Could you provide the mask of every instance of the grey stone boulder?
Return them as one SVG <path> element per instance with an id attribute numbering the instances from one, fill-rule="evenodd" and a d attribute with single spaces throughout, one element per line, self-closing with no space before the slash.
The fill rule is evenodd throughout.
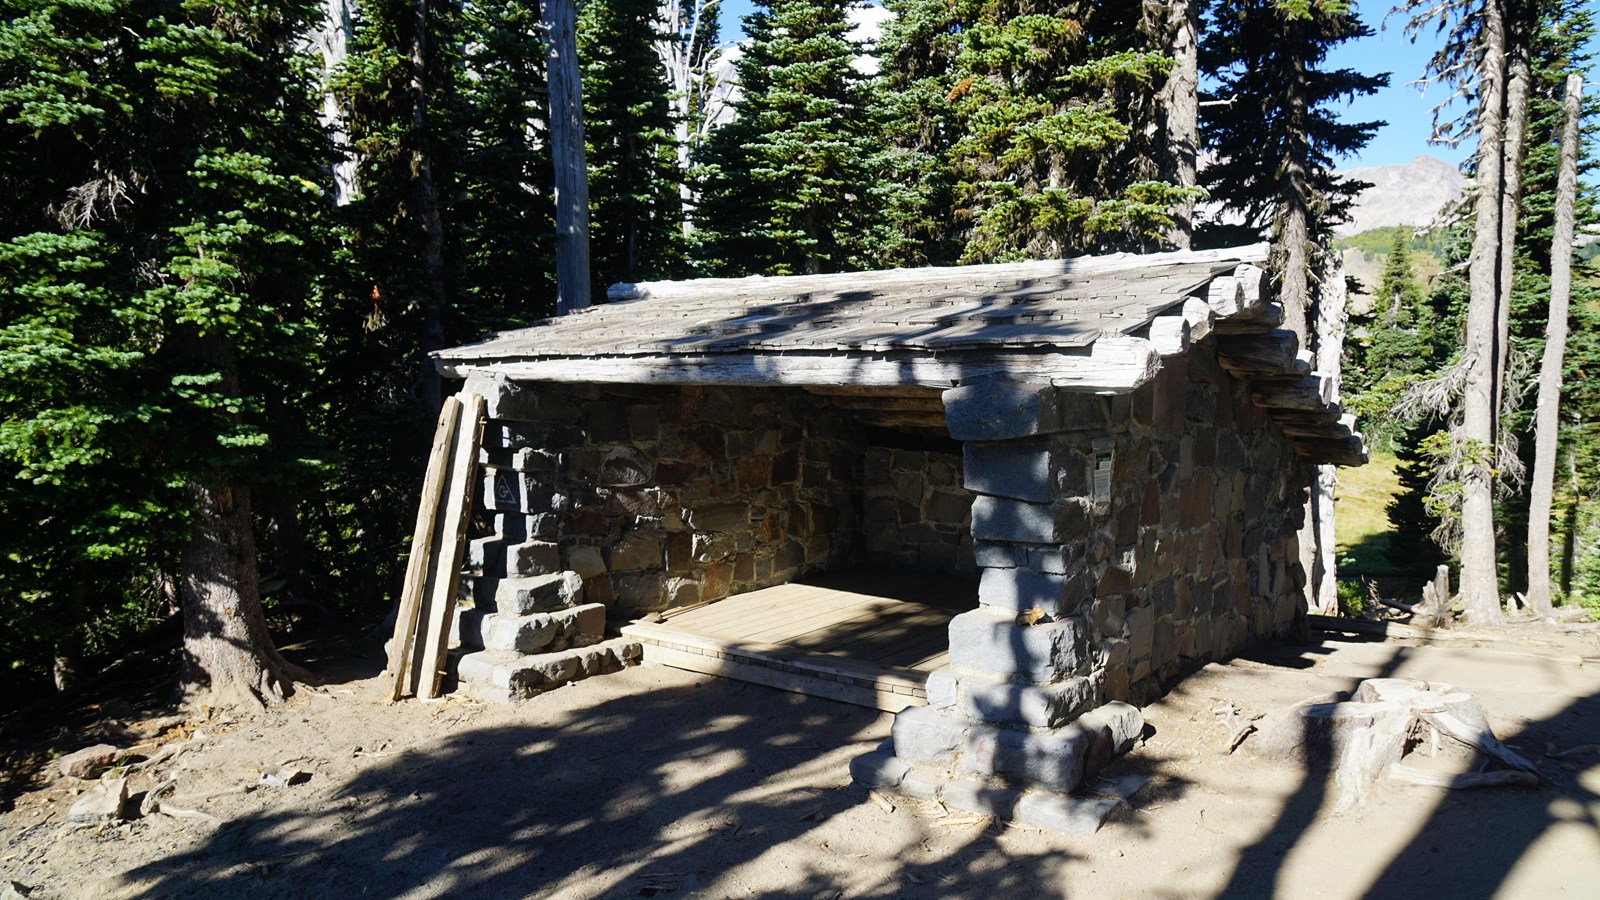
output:
<path id="1" fill-rule="evenodd" d="M 1056 731 L 1041 733 L 977 726 L 969 730 L 958 764 L 959 773 L 999 778 L 1026 786 L 1036 786 L 1063 793 L 1075 790 L 1084 778 L 1086 758 L 1093 746 L 1091 735 L 1075 725 L 1069 725 Z"/>
<path id="2" fill-rule="evenodd" d="M 127 779 L 113 779 L 100 782 L 73 803 L 68 813 L 68 822 L 74 824 L 90 824 L 123 819 L 128 797 Z"/>
<path id="3" fill-rule="evenodd" d="M 519 616 L 571 607 L 582 603 L 583 591 L 582 578 L 575 572 L 566 571 L 547 575 L 505 578 L 493 582 L 493 600 L 498 612 L 506 615 Z"/>
<path id="4" fill-rule="evenodd" d="M 1074 617 L 1031 625 L 1018 625 L 1016 615 L 1009 612 L 979 609 L 957 615 L 949 625 L 949 657 L 951 664 L 959 668 L 981 672 L 1002 678 L 1014 678 L 1041 683 L 1053 682 L 1077 673 L 1087 660 L 1089 650 L 1087 625 L 1082 618 Z"/>
<path id="5" fill-rule="evenodd" d="M 964 446 L 964 487 L 978 493 L 1045 504 L 1054 499 L 1050 467 L 1050 444 L 1047 439 L 991 442 L 968 441 Z"/>
<path id="6" fill-rule="evenodd" d="M 1056 728 L 1068 722 L 1092 700 L 1093 687 L 1088 679 L 1080 677 L 1045 686 L 1007 682 L 992 682 L 978 677 L 963 681 L 963 711 L 972 719 L 989 723 L 1024 725 L 1037 728 Z"/>
<path id="7" fill-rule="evenodd" d="M 114 746 L 102 743 L 81 749 L 58 759 L 57 764 L 62 775 L 85 780 L 97 778 L 114 764 L 121 751 Z"/>
<path id="8" fill-rule="evenodd" d="M 940 710 L 930 706 L 908 708 L 896 714 L 891 733 L 895 755 L 908 761 L 935 763 L 948 767 L 953 761 L 955 754 L 962 745 L 964 733 L 968 723 L 957 715 L 946 715 Z"/>
<path id="9" fill-rule="evenodd" d="M 1069 797 L 1046 791 L 1030 791 L 1023 794 L 1014 807 L 1014 820 L 1020 823 L 1047 830 L 1069 834 L 1090 835 L 1095 834 L 1107 818 L 1122 804 L 1118 800 L 1107 798 Z"/>

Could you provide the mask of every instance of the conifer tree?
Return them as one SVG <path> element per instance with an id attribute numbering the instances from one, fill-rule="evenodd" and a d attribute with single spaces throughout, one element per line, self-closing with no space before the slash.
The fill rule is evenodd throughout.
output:
<path id="1" fill-rule="evenodd" d="M 1311 298 L 1313 273 L 1322 269 L 1317 248 L 1325 244 L 1333 226 L 1345 220 L 1354 195 L 1366 186 L 1335 175 L 1336 158 L 1356 152 L 1369 141 L 1381 122 L 1341 122 L 1334 105 L 1377 91 L 1389 78 L 1323 68 L 1328 52 L 1339 44 L 1372 34 L 1347 4 L 1330 0 L 1219 0 L 1208 4 L 1200 49 L 1200 67 L 1212 84 L 1201 111 L 1202 143 L 1216 158 L 1199 176 L 1214 202 L 1245 221 L 1242 227 L 1217 222 L 1202 228 L 1198 244 L 1218 247 L 1270 229 L 1275 253 L 1273 268 L 1286 308 L 1286 326 L 1305 334 L 1305 310 Z"/>
<path id="2" fill-rule="evenodd" d="M 37 516 L 23 566 L 52 560 L 64 569 L 44 579 L 0 562 L 0 578 L 44 603 L 81 603 L 85 598 L 73 579 L 144 573 L 158 560 L 177 558 L 184 623 L 185 686 L 224 702 L 281 700 L 295 674 L 273 648 L 260 607 L 251 489 L 277 446 L 268 407 L 295 403 L 315 355 L 307 326 L 325 259 L 324 196 L 315 179 L 326 156 L 315 121 L 316 92 L 295 49 L 312 10 L 299 4 L 83 2 L 79 0 L 14 0 L 0 35 L 0 112 L 9 177 L 17 188 L 0 224 L 0 304 L 4 304 L 0 385 L 8 413 L 0 434 L 8 510 Z M 50 510 L 50 500 L 14 483 L 17 478 L 37 489 L 77 498 L 79 508 Z M 106 526 L 97 539 L 80 522 Z"/>
<path id="3" fill-rule="evenodd" d="M 1161 145 L 1159 92 L 1173 66 L 1168 35 L 1139 3 L 1067 3 L 1046 11 L 1028 4 L 900 0 L 882 43 L 894 144 L 923 164 L 921 215 L 907 217 L 934 248 L 952 248 L 959 261 L 972 262 L 1065 255 L 1111 249 L 1153 249 L 1171 232 L 1174 212 L 1197 194 L 1160 179 L 1167 148 Z"/>
<path id="4" fill-rule="evenodd" d="M 683 205 L 680 191 L 684 177 L 676 152 L 670 93 L 657 45 L 662 39 L 654 0 L 590 0 L 580 8 L 578 28 L 591 199 L 591 259 L 595 274 L 594 295 L 601 298 L 610 283 L 660 278 L 681 273 Z"/>
<path id="5" fill-rule="evenodd" d="M 1343 375 L 1345 405 L 1359 416 L 1369 445 L 1387 448 L 1408 424 L 1394 413 L 1403 392 L 1437 364 L 1441 341 L 1437 328 L 1438 314 L 1426 300 L 1416 279 L 1411 257 L 1411 229 L 1397 226 L 1370 312 L 1365 317 L 1365 336 L 1346 344 L 1346 364 Z"/>
<path id="6" fill-rule="evenodd" d="M 769 0 L 744 21 L 749 39 L 738 65 L 740 92 L 734 121 L 714 132 L 704 148 L 702 194 L 695 212 L 695 251 L 700 266 L 710 274 L 801 274 L 861 268 L 874 211 L 867 207 L 874 181 L 869 164 L 873 149 L 863 78 L 854 67 L 855 49 L 847 37 L 851 27 L 846 15 L 854 0 Z"/>

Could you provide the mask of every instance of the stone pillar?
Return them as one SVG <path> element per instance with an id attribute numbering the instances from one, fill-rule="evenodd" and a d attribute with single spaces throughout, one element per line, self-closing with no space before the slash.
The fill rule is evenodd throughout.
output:
<path id="1" fill-rule="evenodd" d="M 951 436 L 965 442 L 964 485 L 975 494 L 971 528 L 980 575 L 979 608 L 957 616 L 950 624 L 950 664 L 930 675 L 927 685 L 928 705 L 898 713 L 888 745 L 857 760 L 852 769 L 857 780 L 927 798 L 938 797 L 948 805 L 1057 830 L 1093 830 L 1110 808 L 1106 802 L 1065 797 L 1115 754 L 1127 751 L 1144 726 L 1139 710 L 1122 702 L 1102 705 L 1105 668 L 1094 664 L 1093 629 L 1080 610 L 1096 591 L 1085 556 L 1095 552 L 1095 533 L 1110 514 L 1112 442 L 1107 399 L 1043 386 L 988 381 L 949 390 L 943 396 Z"/>

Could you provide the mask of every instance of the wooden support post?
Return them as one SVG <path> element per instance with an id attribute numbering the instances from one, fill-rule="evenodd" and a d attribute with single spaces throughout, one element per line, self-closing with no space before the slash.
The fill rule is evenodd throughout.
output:
<path id="1" fill-rule="evenodd" d="M 414 692 L 419 699 L 432 699 L 438 695 L 448 649 L 449 634 L 464 556 L 470 504 L 474 493 L 485 402 L 483 396 L 473 393 L 462 397 L 462 418 L 454 439 L 442 514 L 434 535 L 427 598 L 427 619 L 416 643 Z"/>
<path id="2" fill-rule="evenodd" d="M 550 136 L 555 179 L 557 246 L 557 315 L 590 306 L 589 235 L 589 205 L 580 78 L 576 45 L 574 0 L 542 0 L 542 23 L 546 33 Z"/>
<path id="3" fill-rule="evenodd" d="M 411 644 L 416 631 L 417 618 L 428 578 L 430 555 L 450 453 L 461 416 L 462 403 L 454 396 L 445 399 L 439 417 L 421 495 L 402 592 L 385 674 L 385 693 L 390 701 L 399 700 L 409 689 L 410 678 Z"/>

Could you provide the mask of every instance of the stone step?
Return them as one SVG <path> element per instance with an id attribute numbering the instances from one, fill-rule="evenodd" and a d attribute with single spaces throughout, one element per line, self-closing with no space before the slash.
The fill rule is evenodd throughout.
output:
<path id="1" fill-rule="evenodd" d="M 585 604 L 553 612 L 517 616 L 475 609 L 462 610 L 460 614 L 460 642 L 462 646 L 525 654 L 565 649 L 577 642 L 580 634 L 599 638 L 604 635 L 606 612 L 604 604 Z"/>
<path id="2" fill-rule="evenodd" d="M 481 609 L 493 608 L 500 613 L 513 616 L 525 616 L 533 613 L 557 611 L 583 605 L 583 580 L 576 572 L 564 571 L 546 575 L 499 577 L 467 575 L 461 579 L 460 598 Z"/>
<path id="3" fill-rule="evenodd" d="M 501 534 L 469 541 L 465 570 L 473 575 L 496 578 L 534 576 L 556 573 L 561 570 L 561 557 L 559 545 L 551 541 L 508 538 Z"/>
<path id="4" fill-rule="evenodd" d="M 529 698 L 543 691 L 587 677 L 616 671 L 638 662 L 642 651 L 638 641 L 628 638 L 614 638 L 589 645 L 555 652 L 526 655 L 494 650 L 483 650 L 459 656 L 454 661 L 457 691 L 477 699 L 506 702 Z"/>

